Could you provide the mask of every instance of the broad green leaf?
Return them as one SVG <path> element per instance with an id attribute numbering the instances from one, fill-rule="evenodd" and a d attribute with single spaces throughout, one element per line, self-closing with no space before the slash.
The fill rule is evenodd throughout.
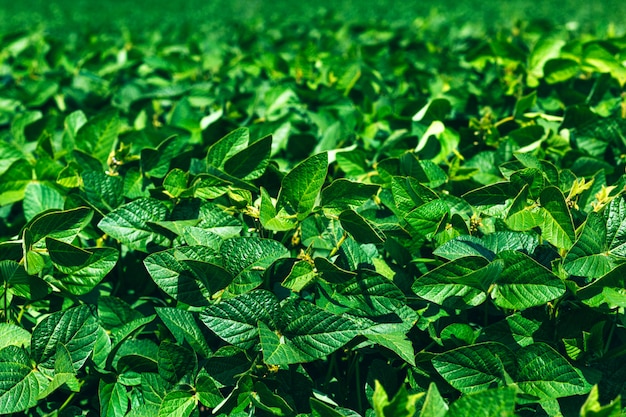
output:
<path id="1" fill-rule="evenodd" d="M 455 260 L 460 258 L 473 256 L 476 257 L 482 257 L 490 261 L 494 259 L 495 255 L 491 250 L 487 249 L 483 240 L 477 237 L 469 235 L 462 235 L 453 239 L 438 247 L 432 254 L 451 260 Z"/>
<path id="2" fill-rule="evenodd" d="M 198 216 L 202 221 L 196 226 L 215 234 L 224 239 L 239 236 L 242 229 L 242 225 L 240 221 L 232 215 L 228 213 L 217 204 L 206 202 L 200 206 L 200 212 Z"/>
<path id="3" fill-rule="evenodd" d="M 8 346 L 15 346 L 27 348 L 30 346 L 31 335 L 27 330 L 17 325 L 9 323 L 0 323 L 0 350 Z"/>
<path id="4" fill-rule="evenodd" d="M 205 369 L 201 369 L 196 379 L 195 385 L 196 395 L 199 401 L 205 406 L 211 408 L 215 407 L 224 399 L 218 387 L 218 383 L 207 373 Z"/>
<path id="5" fill-rule="evenodd" d="M 466 193 L 462 196 L 468 203 L 474 206 L 488 206 L 502 204 L 507 200 L 515 197 L 519 191 L 511 182 L 505 181 L 507 182 L 500 182 L 483 186 L 472 190 Z"/>
<path id="6" fill-rule="evenodd" d="M 423 393 L 413 394 L 409 394 L 404 386 L 401 387 L 392 399 L 389 399 L 388 395 L 379 381 L 376 379 L 373 397 L 373 406 L 376 417 L 413 417 L 416 412 L 416 402 L 424 395 Z"/>
<path id="7" fill-rule="evenodd" d="M 420 236 L 427 237 L 436 231 L 439 224 L 445 215 L 449 213 L 448 205 L 440 199 L 437 199 L 421 205 L 404 216 L 404 220 L 408 225 L 412 232 Z"/>
<path id="8" fill-rule="evenodd" d="M 31 355 L 41 368 L 54 369 L 54 362 L 57 344 L 63 344 L 70 353 L 75 371 L 80 369 L 91 354 L 98 336 L 97 331 L 99 327 L 97 320 L 87 305 L 82 305 L 53 313 L 45 317 L 33 330 L 31 342 Z"/>
<path id="9" fill-rule="evenodd" d="M 155 314 L 145 317 L 141 316 L 119 327 L 114 328 L 111 333 L 111 337 L 113 345 L 113 347 L 116 347 L 128 337 L 133 333 L 141 329 L 155 319 L 156 315 Z"/>
<path id="10" fill-rule="evenodd" d="M 250 136 L 249 129 L 242 127 L 232 131 L 213 144 L 208 150 L 206 158 L 207 164 L 223 170 L 226 161 L 245 149 L 248 144 Z"/>
<path id="11" fill-rule="evenodd" d="M 273 415 L 282 416 L 288 416 L 293 415 L 294 411 L 290 405 L 282 398 L 278 395 L 274 393 L 261 381 L 257 381 L 254 385 L 251 397 L 252 403 L 259 409 L 269 412 Z"/>
<path id="12" fill-rule="evenodd" d="M 182 383 L 190 383 L 197 370 L 198 363 L 195 353 L 187 348 L 168 341 L 164 341 L 159 346 L 157 359 L 159 375 L 165 380 L 173 384 Z"/>
<path id="13" fill-rule="evenodd" d="M 169 307 L 157 307 L 155 309 L 158 315 L 176 339 L 177 343 L 181 344 L 185 341 L 198 353 L 206 357 L 210 356 L 213 353 L 208 345 L 205 337 L 196 323 L 193 313 L 188 311 Z"/>
<path id="14" fill-rule="evenodd" d="M 256 179 L 262 176 L 269 162 L 272 144 L 272 137 L 268 136 L 253 143 L 246 148 L 240 151 L 225 161 L 224 166 L 225 172 L 242 180 L 248 181 Z"/>
<path id="15" fill-rule="evenodd" d="M 355 209 L 376 195 L 380 187 L 376 185 L 351 181 L 343 178 L 334 181 L 328 186 L 321 191 L 321 204 L 324 212 L 335 215 L 339 215 L 343 211 L 349 209 Z"/>
<path id="16" fill-rule="evenodd" d="M 334 286 L 335 288 L 333 292 L 328 294 L 328 299 L 327 303 L 322 304 L 322 299 L 318 304 L 327 310 L 337 313 L 348 313 L 364 317 L 369 317 L 384 316 L 388 314 L 394 314 L 404 306 L 405 298 L 403 294 L 393 282 L 386 278 L 372 271 L 363 270 L 354 278 Z"/>
<path id="17" fill-rule="evenodd" d="M 0 350 L 0 414 L 5 414 L 18 413 L 26 410 L 34 406 L 37 402 L 39 393 L 45 388 L 36 374 L 37 372 L 32 365 L 30 359 L 24 349 L 16 346 L 8 346 Z"/>
<path id="18" fill-rule="evenodd" d="M 407 337 L 405 333 L 368 333 L 364 336 L 371 341 L 392 351 L 398 355 L 403 360 L 413 366 L 415 366 L 415 354 L 412 342 Z"/>
<path id="19" fill-rule="evenodd" d="M 310 401 L 311 413 L 312 417 L 345 417 L 345 415 L 334 409 L 327 404 L 311 396 Z"/>
<path id="20" fill-rule="evenodd" d="M 282 179 L 280 192 L 277 201 L 277 210 L 285 209 L 290 214 L 296 215 L 298 220 L 303 220 L 313 209 L 326 177 L 328 166 L 328 157 L 326 153 L 322 153 L 311 156 L 297 165 Z"/>
<path id="21" fill-rule="evenodd" d="M 69 210 L 45 212 L 40 214 L 31 220 L 25 227 L 30 235 L 29 237 L 30 247 L 42 248 L 46 237 L 53 238 L 66 243 L 71 243 L 82 229 L 91 221 L 94 212 L 84 206 Z"/>
<path id="22" fill-rule="evenodd" d="M 339 214 L 339 219 L 343 228 L 352 235 L 355 240 L 360 243 L 383 243 L 385 239 L 384 233 L 374 224 L 370 222 L 353 210 L 349 209 L 344 211 Z"/>
<path id="23" fill-rule="evenodd" d="M 339 349 L 359 334 L 364 334 L 373 327 L 374 323 L 366 319 L 359 319 L 344 315 L 336 315 L 323 310 L 308 302 L 290 299 L 287 303 L 282 306 L 281 312 L 284 317 L 289 319 L 281 329 L 283 335 L 300 351 L 306 354 L 311 360 L 323 357 Z"/>
<path id="24" fill-rule="evenodd" d="M 168 240 L 166 237 L 154 231 L 148 224 L 148 222 L 156 222 L 165 220 L 167 213 L 166 207 L 160 201 L 150 198 L 141 198 L 121 206 L 109 213 L 98 223 L 98 227 L 113 238 L 132 249 L 146 252 L 150 252 L 152 248 L 157 248 L 167 244 Z"/>
<path id="25" fill-rule="evenodd" d="M 124 181 L 122 177 L 109 175 L 101 171 L 85 170 L 80 175 L 82 181 L 85 199 L 91 206 L 104 213 L 107 213 L 121 205 L 124 201 Z"/>
<path id="26" fill-rule="evenodd" d="M 141 374 L 141 380 L 140 385 L 146 404 L 148 404 L 159 407 L 163 401 L 163 399 L 171 386 L 168 382 L 161 377 L 158 373 L 145 372 Z"/>
<path id="27" fill-rule="evenodd" d="M 188 177 L 188 173 L 178 168 L 175 168 L 168 173 L 163 182 L 163 186 L 166 191 L 170 195 L 174 197 L 179 197 L 183 192 L 187 190 Z"/>
<path id="28" fill-rule="evenodd" d="M 542 37 L 535 45 L 528 59 L 528 72 L 537 80 L 541 79 L 544 75 L 544 66 L 548 60 L 557 58 L 561 49 L 566 42 L 561 39 L 550 37 Z M 534 84 L 539 84 L 536 80 Z"/>
<path id="29" fill-rule="evenodd" d="M 524 185 L 513 201 L 507 213 L 505 221 L 509 228 L 516 231 L 528 231 L 540 225 L 543 222 L 542 209 L 535 204 L 536 203 L 529 204 L 529 189 L 528 185 Z"/>
<path id="30" fill-rule="evenodd" d="M 194 396 L 193 392 L 181 389 L 175 389 L 175 390 L 168 392 L 163 399 L 163 401 L 158 411 L 158 417 L 187 417 L 191 415 L 196 408 L 198 399 Z"/>
<path id="31" fill-rule="evenodd" d="M 263 322 L 275 328 L 274 322 L 279 306 L 278 301 L 272 293 L 262 290 L 254 290 L 212 305 L 203 310 L 200 315 L 201 321 L 210 329 L 222 339 L 236 346 L 246 349 L 254 346 L 258 336 L 257 323 Z"/>
<path id="32" fill-rule="evenodd" d="M 125 386 L 118 382 L 108 383 L 104 382 L 104 380 L 100 380 L 98 392 L 98 396 L 100 404 L 100 416 L 113 417 L 125 415 L 128 409 L 129 401 Z"/>
<path id="33" fill-rule="evenodd" d="M 622 410 L 620 397 L 614 398 L 609 404 L 601 405 L 599 399 L 600 398 L 598 385 L 594 385 L 585 402 L 582 406 L 580 412 L 580 417 L 619 417 L 622 415 L 621 408 Z"/>
<path id="34" fill-rule="evenodd" d="M 0 207 L 19 201 L 23 200 L 24 198 L 27 185 L 33 180 L 33 168 L 30 163 L 23 159 L 19 159 L 12 163 L 0 176 Z"/>
<path id="35" fill-rule="evenodd" d="M 626 257 L 626 201 L 622 196 L 611 201 L 602 213 L 606 223 L 606 244 L 609 250 L 609 253 L 615 256 Z"/>
<path id="36" fill-rule="evenodd" d="M 30 275 L 24 266 L 15 261 L 9 260 L 4 260 L 0 262 L 0 278 L 5 281 L 4 285 L 6 286 L 11 294 L 33 301 L 41 299 L 48 295 L 51 291 L 50 285 L 42 279 L 36 276 Z M 43 259 L 40 255 L 39 259 Z M 35 252 L 28 252 L 28 254 Z"/>
<path id="37" fill-rule="evenodd" d="M 495 305 L 504 308 L 521 310 L 536 306 L 542 305 L 559 297 L 565 293 L 565 285 L 557 276 L 524 253 L 515 251 L 503 251 L 496 256 L 503 262 L 503 268 L 495 282 L 491 295 Z"/>
<path id="38" fill-rule="evenodd" d="M 259 219 L 261 224 L 265 229 L 275 231 L 286 231 L 295 228 L 297 221 L 297 216 L 293 215 L 290 215 L 283 209 L 278 213 L 269 193 L 262 186 L 260 190 L 261 196 L 260 210 Z"/>
<path id="39" fill-rule="evenodd" d="M 65 200 L 61 193 L 56 189 L 44 183 L 36 182 L 31 182 L 26 186 L 23 204 L 24 210 L 24 214 L 27 220 L 30 220 L 38 214 L 47 210 L 59 210 L 63 209 L 64 201 Z"/>
<path id="40" fill-rule="evenodd" d="M 515 357 L 511 351 L 503 345 L 498 343 L 489 342 L 465 346 L 439 354 L 431 360 L 436 371 L 452 386 L 463 393 L 468 394 L 483 391 L 490 388 L 507 385 L 508 374 L 514 373 L 515 367 Z"/>
<path id="41" fill-rule="evenodd" d="M 147 148 L 143 148 L 140 155 L 142 172 L 149 177 L 164 178 L 169 171 L 172 160 L 179 156 L 185 149 L 188 141 L 185 137 L 179 136 L 171 136 L 159 144 L 156 149 Z"/>
<path id="42" fill-rule="evenodd" d="M 171 249 L 151 254 L 143 262 L 148 272 L 156 284 L 166 293 L 177 300 L 193 306 L 207 306 L 211 297 L 214 293 L 222 289 L 232 281 L 232 275 L 218 264 L 219 259 L 215 251 L 205 247 L 186 247 Z M 203 256 L 208 262 L 197 260 L 202 258 Z"/>
<path id="43" fill-rule="evenodd" d="M 575 77 L 580 71 L 580 67 L 578 62 L 574 60 L 565 58 L 555 58 L 547 61 L 544 66 L 543 70 L 545 77 L 545 81 L 549 84 L 559 83 Z"/>
<path id="44" fill-rule="evenodd" d="M 415 178 L 409 177 L 393 177 L 391 187 L 396 208 L 398 209 L 400 213 L 407 213 L 419 206 L 439 198 L 436 193 L 418 182 Z"/>
<path id="45" fill-rule="evenodd" d="M 411 289 L 419 296 L 427 300 L 448 308 L 468 308 L 482 304 L 487 298 L 487 290 L 491 284 L 498 276 L 503 267 L 501 262 L 490 262 L 483 257 L 469 256 L 451 261 L 429 272 L 416 280 Z"/>
<path id="46" fill-rule="evenodd" d="M 93 117 L 80 127 L 75 137 L 75 143 L 77 148 L 91 155 L 103 164 L 101 165 L 106 168 L 108 165 L 108 157 L 114 149 L 120 129 L 122 125 L 119 115 L 115 112 L 105 112 Z"/>
<path id="47" fill-rule="evenodd" d="M 626 264 L 621 264 L 590 284 L 580 289 L 577 293 L 577 298 L 590 307 L 599 307 L 605 304 L 610 308 L 614 308 L 614 306 L 620 306 L 625 300 L 620 303 L 620 298 L 624 297 L 624 288 L 626 288 Z M 623 297 L 618 297 L 620 295 Z"/>
<path id="48" fill-rule="evenodd" d="M 540 223 L 542 237 L 559 249 L 569 250 L 575 240 L 574 227 L 572 217 L 562 192 L 557 187 L 549 186 L 542 191 L 540 197 L 542 222 Z"/>
<path id="49" fill-rule="evenodd" d="M 82 295 L 92 290 L 115 266 L 118 260 L 118 251 L 112 248 L 94 248 L 85 250 L 56 239 L 46 238 L 46 246 L 53 264 L 63 275 L 54 275 L 54 284 L 74 295 Z"/>
<path id="50" fill-rule="evenodd" d="M 517 350 L 516 355 L 518 366 L 516 378 L 517 385 L 524 393 L 532 395 L 542 399 L 551 399 L 575 395 L 580 395 L 588 393 L 592 387 L 584 378 L 579 370 L 575 368 L 562 356 L 546 343 L 536 343 Z"/>
<path id="51" fill-rule="evenodd" d="M 512 387 L 504 387 L 506 388 L 491 389 L 462 396 L 462 397 L 452 403 L 446 415 L 448 417 L 489 417 L 493 416 L 506 417 L 512 417 L 516 416 L 515 409 L 516 390 Z"/>
<path id="52" fill-rule="evenodd" d="M 280 242 L 270 239 L 264 239 L 256 237 L 235 237 L 224 241 L 221 246 L 220 253 L 224 261 L 224 267 L 233 277 L 233 281 L 228 287 L 228 291 L 233 294 L 240 294 L 257 287 L 262 283 L 265 272 L 276 260 L 289 256 L 289 251 Z"/>
<path id="53" fill-rule="evenodd" d="M 423 405 L 419 415 L 421 417 L 444 417 L 449 409 L 448 405 L 443 398 L 440 393 L 435 383 L 431 382 L 429 385 Z"/>
<path id="54" fill-rule="evenodd" d="M 603 217 L 599 214 L 595 212 L 591 212 L 588 216 L 581 233 L 578 239 L 567 254 L 564 260 L 563 266 L 568 273 L 572 275 L 583 276 L 589 278 L 597 278 L 604 275 L 610 271 L 615 265 L 611 256 L 610 256 L 607 244 L 607 232 L 605 223 Z"/>
<path id="55" fill-rule="evenodd" d="M 288 288 L 295 292 L 299 292 L 309 284 L 317 275 L 313 265 L 311 263 L 304 261 L 297 261 L 293 266 L 289 274 L 281 284 L 283 287 Z"/>

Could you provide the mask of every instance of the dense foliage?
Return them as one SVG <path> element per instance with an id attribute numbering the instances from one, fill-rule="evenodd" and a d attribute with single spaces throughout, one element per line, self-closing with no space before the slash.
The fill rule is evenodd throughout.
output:
<path id="1" fill-rule="evenodd" d="M 58 38 L 39 31 L 11 33 L 1 37 L 0 73 L 0 414 L 78 416 L 302 415 L 325 416 L 619 416 L 626 387 L 626 201 L 624 197 L 626 157 L 626 38 L 594 35 L 539 23 L 518 24 L 506 31 L 486 33 L 471 25 L 451 28 L 435 16 L 405 25 L 348 25 L 322 14 L 313 26 L 242 26 L 218 32 L 151 33 Z"/>

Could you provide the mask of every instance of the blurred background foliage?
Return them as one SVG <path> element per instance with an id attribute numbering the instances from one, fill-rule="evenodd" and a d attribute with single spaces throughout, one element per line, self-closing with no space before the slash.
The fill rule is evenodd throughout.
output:
<path id="1" fill-rule="evenodd" d="M 385 22 L 398 24 L 419 23 L 426 18 L 430 23 L 445 22 L 453 27 L 466 27 L 475 25 L 484 28 L 511 27 L 516 21 L 547 20 L 557 25 L 577 26 L 585 32 L 610 32 L 623 33 L 626 17 L 626 2 L 618 0 L 588 1 L 548 1 L 516 0 L 487 2 L 448 0 L 389 0 L 385 1 L 369 0 L 321 0 L 313 2 L 282 0 L 189 0 L 183 1 L 161 0 L 138 0 L 134 1 L 114 0 L 97 1 L 89 0 L 0 0 L 0 32 L 43 27 L 56 35 L 96 31 L 113 31 L 124 28 L 133 32 L 146 31 L 170 25 L 174 28 L 192 31 L 215 28 L 230 24 L 289 23 L 293 24 L 320 18 L 329 14 L 348 22 Z"/>

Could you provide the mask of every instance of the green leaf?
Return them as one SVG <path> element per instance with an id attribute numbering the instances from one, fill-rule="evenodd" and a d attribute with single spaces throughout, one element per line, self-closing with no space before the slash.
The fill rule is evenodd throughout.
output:
<path id="1" fill-rule="evenodd" d="M 281 310 L 283 317 L 288 317 L 289 321 L 280 329 L 282 333 L 293 345 L 297 349 L 308 357 L 308 361 L 321 358 L 339 349 L 359 334 L 365 334 L 375 324 L 368 320 L 358 319 L 345 315 L 336 315 L 323 310 L 308 302 L 290 299 Z"/>
<path id="2" fill-rule="evenodd" d="M 191 416 L 197 405 L 197 400 L 193 393 L 193 392 L 181 389 L 175 389 L 175 390 L 168 392 L 163 399 L 158 412 L 158 417 L 186 417 Z"/>
<path id="3" fill-rule="evenodd" d="M 496 281 L 491 294 L 494 304 L 503 308 L 521 310 L 536 306 L 542 305 L 559 297 L 565 293 L 565 285 L 558 277 L 524 253 L 515 251 L 503 251 L 496 257 L 504 262 L 504 266 Z"/>
<path id="4" fill-rule="evenodd" d="M 107 383 L 100 379 L 98 394 L 100 405 L 100 416 L 112 417 L 125 415 L 128 409 L 129 400 L 125 386 L 118 382 L 111 383 Z"/>
<path id="5" fill-rule="evenodd" d="M 132 249 L 146 252 L 150 252 L 153 247 L 157 248 L 168 243 L 168 239 L 162 235 L 154 231 L 148 224 L 148 222 L 156 222 L 165 220 L 167 213 L 166 207 L 160 201 L 150 198 L 141 198 L 121 206 L 109 213 L 98 223 L 98 227 L 113 238 Z"/>
<path id="6" fill-rule="evenodd" d="M 159 346 L 157 359 L 159 374 L 163 379 L 173 384 L 182 383 L 190 383 L 197 370 L 197 358 L 194 352 L 182 346 L 164 340 Z"/>
<path id="7" fill-rule="evenodd" d="M 19 159 L 12 163 L 0 176 L 0 207 L 19 201 L 23 200 L 24 198 L 27 185 L 33 180 L 33 168 L 30 163 L 23 159 Z"/>
<path id="8" fill-rule="evenodd" d="M 429 385 L 423 405 L 419 417 L 444 417 L 448 410 L 448 405 L 443 398 L 440 393 L 435 383 L 431 382 Z"/>
<path id="9" fill-rule="evenodd" d="M 436 193 L 418 182 L 417 179 L 410 177 L 393 177 L 391 187 L 396 208 L 398 209 L 400 213 L 407 213 L 419 206 L 439 198 Z"/>
<path id="10" fill-rule="evenodd" d="M 283 209 L 290 214 L 295 215 L 298 220 L 302 220 L 313 210 L 318 196 L 326 178 L 328 163 L 328 157 L 326 153 L 322 153 L 311 156 L 297 165 L 282 179 L 281 186 L 277 201 L 277 208 L 279 212 Z"/>
<path id="11" fill-rule="evenodd" d="M 198 353 L 206 357 L 211 356 L 212 352 L 208 345 L 205 337 L 196 323 L 193 313 L 188 311 L 169 307 L 156 307 L 155 310 L 163 322 L 174 336 L 179 344 L 185 341 Z"/>
<path id="12" fill-rule="evenodd" d="M 119 116 L 116 112 L 105 112 L 91 118 L 85 124 L 81 126 L 76 135 L 75 140 L 76 147 L 91 155 L 101 162 L 104 169 L 108 166 L 107 162 L 109 156 L 114 149 L 120 129 L 122 125 Z"/>
<path id="13" fill-rule="evenodd" d="M 491 284 L 498 276 L 503 267 L 501 262 L 490 262 L 483 257 L 469 256 L 454 260 L 438 267 L 419 278 L 413 284 L 412 289 L 417 295 L 427 300 L 448 308 L 468 308 L 482 304 L 487 298 L 487 290 Z"/>
<path id="14" fill-rule="evenodd" d="M 606 245 L 608 248 L 611 255 L 622 257 L 626 257 L 626 200 L 622 197 L 613 199 L 603 211 L 602 213 L 606 223 Z"/>
<path id="15" fill-rule="evenodd" d="M 575 77 L 580 71 L 580 67 L 578 62 L 574 60 L 565 58 L 555 58 L 547 61 L 544 66 L 543 70 L 545 77 L 545 81 L 549 84 L 559 83 Z"/>
<path id="16" fill-rule="evenodd" d="M 360 243 L 383 243 L 385 239 L 384 233 L 374 224 L 370 222 L 353 210 L 345 210 L 339 214 L 339 219 L 343 228 L 352 235 L 355 240 Z"/>
<path id="17" fill-rule="evenodd" d="M 603 276 L 597 279 L 590 284 L 580 289 L 577 293 L 577 298 L 590 307 L 599 307 L 606 303 L 609 308 L 614 308 L 614 306 L 620 306 L 623 302 L 618 301 L 624 296 L 623 292 L 626 287 L 626 264 L 621 264 Z"/>
<path id="18" fill-rule="evenodd" d="M 257 322 L 263 322 L 275 328 L 274 320 L 277 315 L 278 301 L 272 293 L 261 289 L 245 293 L 210 306 L 201 312 L 200 319 L 204 324 L 222 339 L 236 346 L 246 349 L 252 347 L 256 342 L 258 335 Z"/>
<path id="19" fill-rule="evenodd" d="M 416 402 L 424 395 L 423 393 L 413 394 L 409 395 L 403 385 L 391 400 L 388 397 L 388 396 L 380 382 L 376 379 L 373 397 L 373 406 L 376 417 L 413 417 L 416 412 Z"/>
<path id="20" fill-rule="evenodd" d="M 595 212 L 591 212 L 588 216 L 581 234 L 564 259 L 563 266 L 569 274 L 591 278 L 597 278 L 604 275 L 610 271 L 615 265 L 611 256 L 610 256 L 607 244 L 607 232 L 605 222 L 602 216 Z"/>
<path id="21" fill-rule="evenodd" d="M 549 186 L 542 191 L 540 197 L 542 221 L 540 225 L 543 238 L 559 249 L 570 249 L 575 239 L 575 232 L 572 217 L 562 192 L 557 187 Z"/>
<path id="22" fill-rule="evenodd" d="M 518 372 L 516 376 L 516 381 L 519 388 L 526 393 L 542 399 L 551 399 L 575 395 L 580 395 L 588 393 L 592 387 L 583 377 L 579 370 L 570 365 L 567 360 L 546 343 L 536 343 L 520 349 L 515 353 L 518 365 Z"/>
<path id="23" fill-rule="evenodd" d="M 272 144 L 272 137 L 268 136 L 253 143 L 249 146 L 231 157 L 225 161 L 224 166 L 225 172 L 242 180 L 248 181 L 256 179 L 262 176 L 269 162 Z"/>
<path id="24" fill-rule="evenodd" d="M 469 235 L 462 235 L 453 239 L 438 247 L 432 254 L 451 260 L 455 260 L 460 258 L 473 256 L 476 257 L 482 257 L 490 261 L 496 257 L 492 250 L 487 249 L 483 240 L 477 237 Z"/>
<path id="25" fill-rule="evenodd" d="M 26 186 L 23 204 L 25 217 L 28 221 L 35 217 L 38 214 L 47 210 L 59 210 L 63 209 L 65 199 L 59 191 L 52 187 L 46 184 L 38 182 L 31 182 Z"/>
<path id="26" fill-rule="evenodd" d="M 368 333 L 364 336 L 369 340 L 390 350 L 397 354 L 401 359 L 413 366 L 415 366 L 415 354 L 412 343 L 404 333 Z"/>
<path id="27" fill-rule="evenodd" d="M 202 369 L 197 376 L 195 386 L 196 394 L 200 402 L 205 406 L 210 408 L 214 408 L 223 401 L 223 397 L 219 389 L 216 381 L 207 373 L 205 369 Z"/>
<path id="28" fill-rule="evenodd" d="M 118 251 L 112 248 L 93 248 L 88 250 L 82 249 L 59 240 L 50 238 L 46 238 L 46 246 L 53 264 L 63 275 L 54 275 L 54 284 L 74 295 L 80 295 L 85 294 L 93 289 L 115 266 L 118 260 Z"/>
<path id="29" fill-rule="evenodd" d="M 151 254 L 144 260 L 144 264 L 153 281 L 167 294 L 177 300 L 193 306 L 207 306 L 211 297 L 214 293 L 222 289 L 232 281 L 232 276 L 229 272 L 219 265 L 219 259 L 214 250 L 200 246 L 192 246 L 190 247 L 181 247 Z M 205 258 L 208 262 L 198 260 Z"/>
<path id="30" fill-rule="evenodd" d="M 452 386 L 463 393 L 468 394 L 483 391 L 489 388 L 507 385 L 507 374 L 513 373 L 515 369 L 515 357 L 511 351 L 502 344 L 490 342 L 461 347 L 440 354 L 431 360 L 436 371 Z"/>
<path id="31" fill-rule="evenodd" d="M 232 131 L 213 144 L 208 150 L 206 158 L 206 163 L 220 169 L 224 168 L 226 161 L 230 159 L 240 152 L 244 150 L 248 144 L 250 136 L 248 128 L 242 127 Z"/>
<path id="32" fill-rule="evenodd" d="M 322 190 L 321 195 L 322 207 L 325 212 L 334 215 L 338 215 L 343 211 L 349 209 L 354 209 L 362 205 L 376 195 L 380 187 L 376 185 L 351 181 L 343 178 L 334 181 Z"/>
<path id="33" fill-rule="evenodd" d="M 81 173 L 81 176 L 85 197 L 88 203 L 102 212 L 109 212 L 121 205 L 124 201 L 124 180 L 119 176 L 112 176 L 100 171 L 86 170 Z"/>
<path id="34" fill-rule="evenodd" d="M 53 238 L 66 243 L 71 243 L 82 229 L 87 226 L 91 220 L 94 212 L 84 206 L 70 210 L 46 212 L 40 214 L 31 220 L 25 227 L 29 234 L 29 247 L 42 248 L 46 237 Z"/>
<path id="35" fill-rule="evenodd" d="M 5 414 L 18 413 L 26 410 L 32 407 L 37 403 L 38 395 L 44 388 L 36 374 L 37 372 L 33 367 L 27 354 L 24 349 L 14 346 L 8 346 L 0 350 L 0 414 Z"/>
<path id="36" fill-rule="evenodd" d="M 254 389 L 251 396 L 252 402 L 258 409 L 269 412 L 273 415 L 280 416 L 290 416 L 294 414 L 294 411 L 286 401 L 278 395 L 272 392 L 265 384 L 258 380 L 254 385 Z"/>
<path id="37" fill-rule="evenodd" d="M 228 291 L 233 294 L 240 294 L 257 287 L 263 282 L 263 276 L 265 272 L 276 260 L 289 256 L 289 252 L 284 245 L 275 240 L 255 237 L 235 237 L 224 241 L 221 246 L 220 253 L 224 260 L 224 267 L 233 277 L 233 281 L 228 287 Z"/>
<path id="38" fill-rule="evenodd" d="M 418 207 L 405 215 L 404 220 L 406 222 L 413 233 L 419 236 L 427 237 L 436 231 L 439 224 L 445 215 L 449 213 L 448 205 L 440 199 L 437 199 L 424 204 Z"/>
<path id="39" fill-rule="evenodd" d="M 516 393 L 514 387 L 505 387 L 507 388 L 491 389 L 462 396 L 461 398 L 451 404 L 446 417 L 489 417 L 493 416 L 510 417 L 516 416 L 515 409 L 515 401 Z"/>
<path id="40" fill-rule="evenodd" d="M 0 323 L 0 350 L 8 346 L 14 346 L 28 348 L 30 345 L 31 336 L 29 332 L 25 329 L 21 327 L 14 324 L 8 323 Z"/>
<path id="41" fill-rule="evenodd" d="M 54 369 L 54 361 L 56 353 L 57 344 L 63 344 L 70 353 L 74 370 L 78 371 L 90 356 L 98 336 L 97 331 L 99 327 L 97 320 L 86 304 L 69 309 L 53 313 L 45 317 L 33 330 L 31 342 L 31 355 L 40 368 Z"/>
<path id="42" fill-rule="evenodd" d="M 603 406 L 600 404 L 599 397 L 599 392 L 598 385 L 594 385 L 585 402 L 582 406 L 580 412 L 580 417 L 620 417 L 622 414 L 621 400 L 619 396 L 609 403 Z"/>
<path id="43" fill-rule="evenodd" d="M 144 174 L 150 177 L 161 178 L 165 177 L 170 169 L 171 162 L 183 152 L 187 145 L 187 140 L 185 137 L 171 136 L 159 144 L 156 149 L 143 148 L 140 155 L 141 161 L 141 167 Z"/>

